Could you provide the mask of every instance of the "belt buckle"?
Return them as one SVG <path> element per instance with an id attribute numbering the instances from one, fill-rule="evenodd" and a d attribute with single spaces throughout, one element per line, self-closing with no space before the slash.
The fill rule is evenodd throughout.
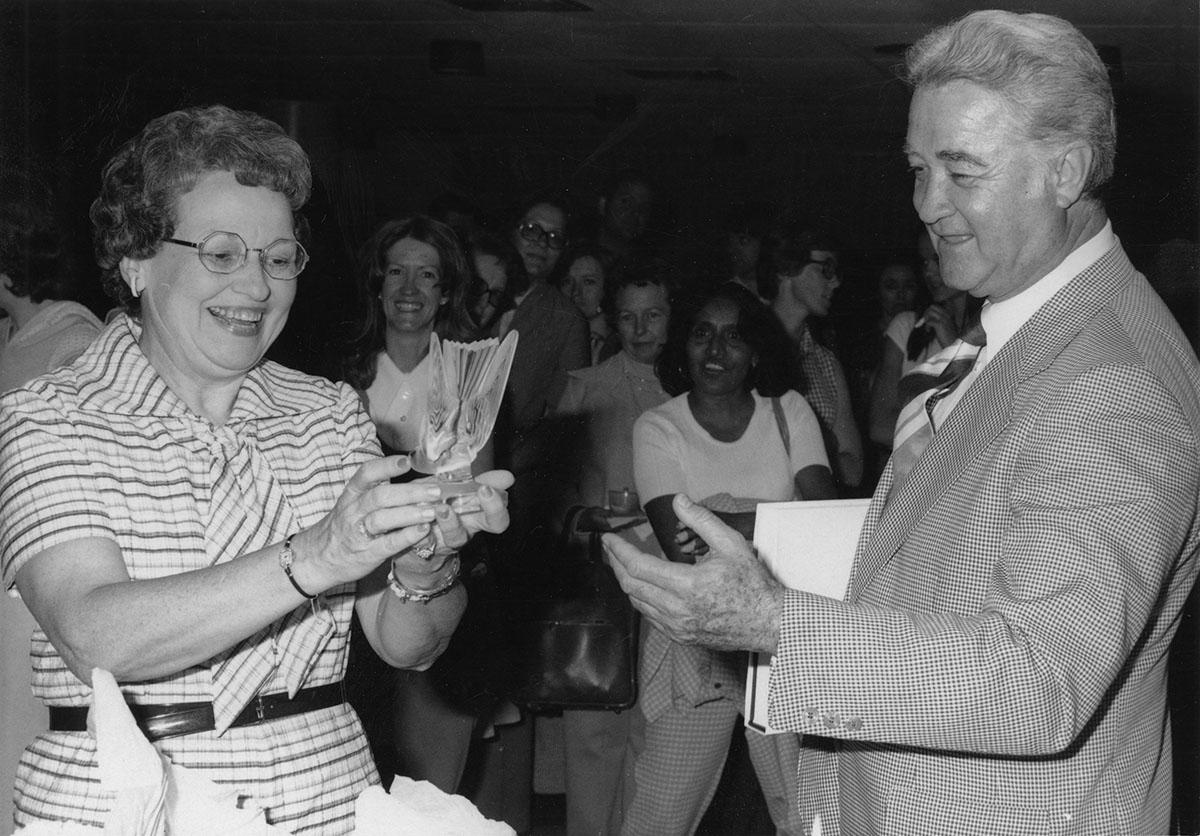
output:
<path id="1" fill-rule="evenodd" d="M 256 718 L 258 722 L 263 722 L 266 718 L 266 707 L 261 694 L 256 694 L 254 698 L 254 709 Z"/>

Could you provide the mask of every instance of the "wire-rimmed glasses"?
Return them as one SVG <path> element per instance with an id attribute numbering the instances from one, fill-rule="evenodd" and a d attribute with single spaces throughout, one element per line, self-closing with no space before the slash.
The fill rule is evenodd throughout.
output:
<path id="1" fill-rule="evenodd" d="M 209 272 L 222 275 L 234 273 L 245 264 L 250 252 L 258 252 L 262 270 L 273 279 L 288 281 L 296 279 L 307 264 L 308 254 L 302 245 L 294 239 L 281 238 L 262 248 L 249 248 L 243 238 L 235 232 L 214 231 L 198 242 L 194 242 L 173 238 L 164 238 L 163 241 L 196 249 L 201 263 Z"/>

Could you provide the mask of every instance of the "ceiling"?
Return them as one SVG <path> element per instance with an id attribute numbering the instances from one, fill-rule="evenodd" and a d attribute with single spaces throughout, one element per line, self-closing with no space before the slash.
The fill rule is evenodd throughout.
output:
<path id="1" fill-rule="evenodd" d="M 609 130 L 630 120 L 676 118 L 699 120 L 716 136 L 733 135 L 764 118 L 787 130 L 819 120 L 823 134 L 840 142 L 869 143 L 901 126 L 907 95 L 895 78 L 898 49 L 931 28 L 979 5 L 963 0 L 351 0 L 0 0 L 7 21 L 5 45 L 37 88 L 49 81 L 63 90 L 86 91 L 94 106 L 111 106 L 132 89 L 151 97 L 253 96 L 335 103 L 368 103 L 380 120 L 421 121 L 427 130 L 471 130 L 481 122 L 580 119 Z M 1200 42 L 1197 0 L 1031 0 L 1020 7 L 1065 16 L 1096 43 L 1119 50 L 1118 86 L 1125 99 L 1172 113 L 1196 112 Z M 430 69 L 430 43 L 435 40 L 474 41 L 482 46 L 483 75 L 438 75 Z M 569 8 L 561 12 L 532 11 L 549 5 Z"/>
<path id="2" fill-rule="evenodd" d="M 320 166 L 341 165 L 329 179 L 359 215 L 346 240 L 362 235 L 376 211 L 413 210 L 444 189 L 467 189 L 482 206 L 494 206 L 541 181 L 593 194 L 607 172 L 632 163 L 659 173 L 672 189 L 675 219 L 696 225 L 715 216 L 722 201 L 763 198 L 784 206 L 802 199 L 883 242 L 910 235 L 910 187 L 900 155 L 909 93 L 895 75 L 905 46 L 933 27 L 973 9 L 975 0 L 333 0 L 0 0 L 0 154 L 41 154 L 60 167 L 77 206 L 87 206 L 100 164 L 150 117 L 184 105 L 217 102 L 260 110 L 286 123 Z M 1113 61 L 1121 139 L 1114 211 L 1141 226 L 1148 246 L 1169 225 L 1195 235 L 1200 84 L 1200 0 L 1027 0 L 1020 9 L 1057 14 L 1074 22 Z M 440 74 L 431 69 L 431 44 L 437 41 L 474 42 L 483 60 L 480 74 Z M 588 8 L 543 11 L 547 3 Z M 349 171 L 336 157 L 358 154 Z"/>

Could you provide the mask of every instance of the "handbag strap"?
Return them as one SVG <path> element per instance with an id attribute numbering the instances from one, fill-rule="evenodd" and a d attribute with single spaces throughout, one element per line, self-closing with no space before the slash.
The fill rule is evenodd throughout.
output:
<path id="1" fill-rule="evenodd" d="M 790 461 L 790 433 L 779 397 L 772 397 L 771 401 L 774 414 L 782 439 L 785 452 Z"/>

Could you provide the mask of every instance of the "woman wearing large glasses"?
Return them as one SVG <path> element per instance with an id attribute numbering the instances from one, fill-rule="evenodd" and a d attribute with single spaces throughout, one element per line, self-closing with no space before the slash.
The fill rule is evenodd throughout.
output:
<path id="1" fill-rule="evenodd" d="M 507 397 L 512 438 L 512 467 L 523 472 L 544 461 L 540 454 L 546 452 L 535 440 L 539 423 L 557 403 L 566 387 L 568 371 L 590 365 L 590 344 L 587 322 L 576 306 L 551 281 L 568 239 L 569 208 L 566 201 L 556 196 L 538 196 L 525 203 L 515 217 L 510 237 L 525 267 L 524 286 L 512 288 L 516 308 L 500 322 L 500 337 L 515 329 L 520 335 L 510 374 Z"/>
<path id="2" fill-rule="evenodd" d="M 499 320 L 500 337 L 515 329 L 519 335 L 495 440 L 497 464 L 510 470 L 517 480 L 510 495 L 511 527 L 497 545 L 501 596 L 517 601 L 528 592 L 528 584 L 543 574 L 539 566 L 553 556 L 550 544 L 537 538 L 549 531 L 553 514 L 559 430 L 548 417 L 566 389 L 569 372 L 590 365 L 589 327 L 580 310 L 550 281 L 568 239 L 570 215 L 566 202 L 555 196 L 536 196 L 519 207 L 509 227 L 509 237 L 524 264 L 526 276 L 513 276 L 520 284 L 511 288 L 516 307 Z M 500 767 L 505 773 L 526 776 L 532 751 L 531 721 L 526 720 L 515 726 L 506 726 L 499 730 L 505 761 Z M 503 819 L 520 832 L 528 829 L 532 788 L 527 777 L 520 777 L 521 788 L 508 781 Z"/>
<path id="3" fill-rule="evenodd" d="M 33 692 L 50 707 L 50 730 L 28 746 L 18 767 L 15 802 L 18 827 L 36 820 L 73 820 L 103 828 L 114 799 L 101 782 L 87 716 L 93 669 L 109 670 L 120 684 L 144 733 L 165 756 L 220 783 L 289 832 L 346 833 L 354 830 L 354 799 L 378 780 L 358 718 L 346 703 L 342 686 L 351 613 L 356 610 L 375 652 L 395 667 L 426 666 L 439 654 L 466 604 L 455 556 L 440 560 L 430 543 L 457 548 L 476 530 L 503 530 L 505 473 L 482 475 L 484 512 L 456 516 L 431 483 L 390 484 L 409 467 L 403 456 L 382 457 L 371 421 L 351 387 L 292 371 L 262 358 L 286 322 L 306 260 L 292 214 L 306 202 L 311 184 L 308 157 L 276 124 L 254 114 L 218 106 L 171 113 L 152 121 L 107 164 L 91 216 L 106 289 L 124 309 L 75 362 L 0 397 L 0 553 L 5 587 L 16 587 L 40 625 L 33 638 Z"/>

